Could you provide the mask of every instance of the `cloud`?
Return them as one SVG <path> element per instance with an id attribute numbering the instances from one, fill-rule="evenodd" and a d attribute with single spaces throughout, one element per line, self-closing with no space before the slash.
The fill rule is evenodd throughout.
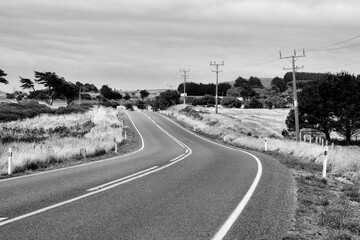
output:
<path id="1" fill-rule="evenodd" d="M 283 74 L 282 67 L 285 63 L 274 61 L 264 65 L 257 66 L 237 67 L 255 61 L 279 50 L 287 51 L 292 49 L 313 48 L 350 38 L 358 34 L 360 18 L 356 11 L 360 8 L 360 2 L 353 0 L 320 0 L 316 1 L 310 0 L 195 0 L 170 1 L 166 0 L 151 1 L 139 0 L 118 1 L 112 0 L 99 1 L 95 0 L 60 1 L 32 0 L 14 0 L 4 2 L 0 11 L 0 39 L 1 45 L 0 68 L 9 73 L 9 80 L 16 85 L 20 74 L 31 75 L 33 70 L 54 71 L 70 81 L 87 81 L 99 85 L 105 82 L 118 88 L 138 88 L 138 86 L 159 88 L 164 87 L 171 81 L 178 81 L 178 69 L 183 67 L 195 69 L 190 78 L 195 81 L 208 81 L 212 76 L 208 64 L 210 60 L 226 61 L 223 76 L 224 82 L 240 75 L 247 77 L 251 75 L 269 77 Z M 302 59 L 309 69 L 340 65 L 356 60 L 357 56 L 353 48 L 340 51 L 311 53 L 306 59 Z M 355 65 L 348 68 L 355 69 Z"/>

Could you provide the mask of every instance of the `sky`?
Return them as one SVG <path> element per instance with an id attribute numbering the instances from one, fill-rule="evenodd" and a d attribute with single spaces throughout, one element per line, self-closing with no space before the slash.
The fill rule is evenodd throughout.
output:
<path id="1" fill-rule="evenodd" d="M 279 59 L 279 51 L 285 56 L 302 55 L 304 48 L 306 57 L 298 57 L 296 65 L 305 67 L 297 71 L 316 72 L 334 72 L 347 71 L 354 74 L 360 74 L 360 61 L 359 57 L 360 43 L 360 1 L 356 0 L 115 0 L 0 0 L 0 68 L 7 73 L 8 85 L 0 84 L 0 91 L 11 92 L 15 89 L 20 90 L 19 77 L 34 79 L 34 71 L 53 72 L 69 81 L 95 84 L 99 89 L 103 85 L 124 90 L 176 88 L 183 80 L 180 69 L 190 70 L 188 81 L 207 83 L 215 83 L 216 76 L 209 62 L 224 63 L 220 68 L 219 82 L 232 81 L 240 76 L 246 78 L 253 76 L 265 78 L 283 77 L 286 72 L 283 68 L 291 68 L 290 59 Z M 37 84 L 36 89 L 43 88 Z"/>

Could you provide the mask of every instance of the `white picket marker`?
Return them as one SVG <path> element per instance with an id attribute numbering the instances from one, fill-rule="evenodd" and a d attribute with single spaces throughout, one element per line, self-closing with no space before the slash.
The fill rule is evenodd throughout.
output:
<path id="1" fill-rule="evenodd" d="M 264 151 L 267 151 L 267 147 L 268 143 L 267 142 L 267 138 L 265 138 L 265 144 Z"/>
<path id="2" fill-rule="evenodd" d="M 127 139 L 127 133 L 128 132 L 124 131 L 124 139 Z"/>
<path id="3" fill-rule="evenodd" d="M 326 146 L 325 149 L 324 154 L 325 158 L 323 164 L 323 178 L 326 178 L 327 165 L 328 159 L 328 146 Z"/>
<path id="4" fill-rule="evenodd" d="M 9 152 L 8 165 L 8 175 L 12 175 L 12 148 L 9 148 Z"/>
<path id="5" fill-rule="evenodd" d="M 117 138 L 114 138 L 115 150 L 116 155 L 118 153 L 117 144 Z"/>

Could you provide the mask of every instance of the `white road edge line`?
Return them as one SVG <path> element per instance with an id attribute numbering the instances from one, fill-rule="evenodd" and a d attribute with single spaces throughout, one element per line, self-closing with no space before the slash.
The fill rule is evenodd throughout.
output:
<path id="1" fill-rule="evenodd" d="M 88 192 L 87 194 L 82 195 L 78 197 L 73 198 L 66 201 L 55 204 L 35 211 L 10 219 L 0 222 L 0 227 L 7 224 L 26 218 L 32 216 L 36 215 L 55 208 L 74 202 L 82 199 L 108 190 L 118 186 L 134 180 L 145 176 L 159 171 L 164 169 L 176 163 L 181 161 L 186 158 L 192 154 L 192 152 L 191 148 L 190 148 L 184 144 L 189 151 L 190 152 L 186 155 L 182 154 L 183 156 L 176 160 L 168 164 L 158 168 L 156 168 L 143 174 L 139 175 L 136 176 L 130 179 L 128 179 L 119 183 L 116 183 L 106 187 L 102 188 L 97 191 Z M 136 127 L 134 123 L 133 124 L 136 129 L 140 135 L 143 142 L 143 139 L 139 131 Z"/>
<path id="2" fill-rule="evenodd" d="M 158 168 L 158 166 L 155 166 L 144 170 L 130 175 L 113 181 L 107 183 L 91 188 L 85 191 L 95 191 L 105 187 L 109 185 L 111 185 L 115 183 L 120 182 L 127 179 L 131 178 L 137 175 L 141 174 L 145 172 L 150 171 L 156 168 Z"/>
<path id="3" fill-rule="evenodd" d="M 0 217 L 0 222 L 5 220 L 9 218 L 6 217 Z"/>
<path id="4" fill-rule="evenodd" d="M 261 162 L 258 157 L 250 153 L 243 150 L 232 148 L 218 143 L 207 139 L 194 133 L 183 127 L 177 123 L 167 117 L 163 115 L 158 114 L 175 124 L 181 128 L 194 135 L 211 143 L 227 148 L 232 150 L 241 152 L 249 155 L 255 159 L 257 163 L 258 167 L 257 173 L 255 178 L 252 184 L 247 192 L 238 205 L 218 231 L 211 240 L 222 240 L 229 231 L 232 226 L 240 215 L 252 196 L 261 178 L 262 174 L 262 166 Z"/>
<path id="5" fill-rule="evenodd" d="M 143 137 L 138 129 L 130 116 L 127 112 L 125 112 L 128 116 L 135 129 L 138 133 L 141 139 L 141 148 L 135 151 L 124 155 L 118 156 L 113 157 L 101 160 L 81 164 L 68 167 L 51 170 L 46 171 L 17 177 L 8 178 L 0 180 L 0 184 L 2 182 L 15 180 L 23 178 L 31 177 L 39 175 L 46 174 L 69 169 L 81 167 L 89 165 L 96 164 L 104 162 L 109 161 L 116 159 L 127 157 L 131 155 L 135 154 L 143 150 L 145 146 Z"/>

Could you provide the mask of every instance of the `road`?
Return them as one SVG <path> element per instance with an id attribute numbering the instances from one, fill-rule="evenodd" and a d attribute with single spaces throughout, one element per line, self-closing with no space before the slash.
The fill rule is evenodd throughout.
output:
<path id="1" fill-rule="evenodd" d="M 132 154 L 82 165 L 34 175 L 0 181 L 0 239 L 279 239 L 289 229 L 293 206 L 292 181 L 289 171 L 275 160 L 263 154 L 232 149 L 204 139 L 188 131 L 161 115 L 154 113 L 130 112 L 129 114 L 143 141 L 143 145 Z"/>

